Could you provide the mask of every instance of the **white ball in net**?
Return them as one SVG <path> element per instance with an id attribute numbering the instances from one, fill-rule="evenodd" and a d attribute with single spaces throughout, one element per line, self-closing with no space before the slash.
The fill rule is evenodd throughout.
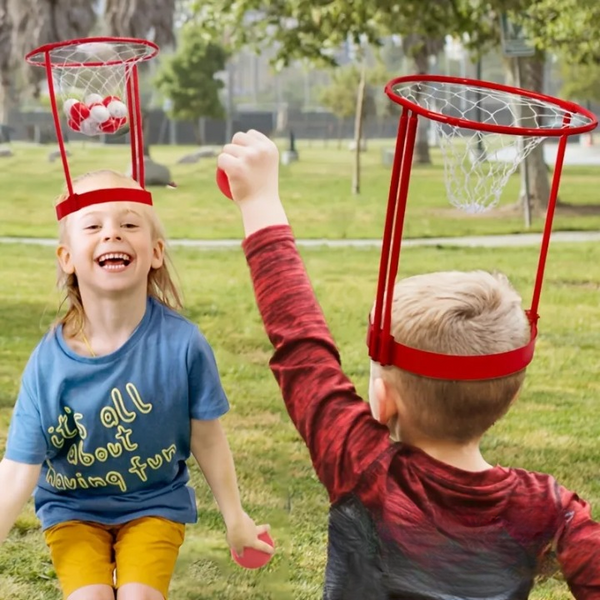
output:
<path id="1" fill-rule="evenodd" d="M 122 101 L 115 99 L 113 99 L 106 105 L 109 112 L 112 117 L 120 119 L 126 117 L 128 114 L 128 110 L 126 105 Z"/>
<path id="2" fill-rule="evenodd" d="M 64 113 L 68 118 L 70 115 L 70 113 L 73 106 L 79 102 L 77 99 L 67 99 L 63 104 L 63 109 Z"/>
<path id="3" fill-rule="evenodd" d="M 91 136 L 98 135 L 101 133 L 100 124 L 91 117 L 88 118 L 81 122 L 80 129 L 81 133 L 86 134 L 84 135 Z"/>
<path id="4" fill-rule="evenodd" d="M 91 58 L 99 60 L 109 60 L 115 57 L 116 53 L 112 45 L 105 42 L 88 42 L 88 43 L 77 44 L 77 50 L 90 57 Z"/>
<path id="5" fill-rule="evenodd" d="M 95 104 L 90 107 L 90 118 L 97 123 L 103 123 L 109 120 L 110 116 L 109 110 L 102 104 Z"/>
<path id="6" fill-rule="evenodd" d="M 87 95 L 85 99 L 85 103 L 88 107 L 94 104 L 100 103 L 101 104 L 103 100 L 102 96 L 96 93 L 91 93 Z"/>

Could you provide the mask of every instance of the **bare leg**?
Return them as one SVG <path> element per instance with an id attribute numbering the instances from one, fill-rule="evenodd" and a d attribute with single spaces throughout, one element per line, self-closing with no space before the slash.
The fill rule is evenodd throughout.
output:
<path id="1" fill-rule="evenodd" d="M 71 594 L 69 596 L 67 600 L 115 600 L 115 590 L 110 586 L 102 584 L 98 585 L 90 585 L 80 588 Z"/>
<path id="2" fill-rule="evenodd" d="M 120 587 L 117 592 L 117 600 L 164 600 L 163 594 L 154 588 L 147 585 L 135 583 L 127 583 Z"/>

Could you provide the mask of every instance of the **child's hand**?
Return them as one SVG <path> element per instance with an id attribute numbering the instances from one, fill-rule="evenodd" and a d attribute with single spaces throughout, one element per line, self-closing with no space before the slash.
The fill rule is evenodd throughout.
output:
<path id="1" fill-rule="evenodd" d="M 278 177 L 279 154 L 276 145 L 264 135 L 254 130 L 244 133 L 236 133 L 230 144 L 225 145 L 218 159 L 218 165 L 227 175 L 233 199 L 240 208 L 246 236 L 264 228 L 277 225 L 288 225 L 288 220 L 279 198 Z"/>
<path id="2" fill-rule="evenodd" d="M 259 535 L 270 530 L 270 526 L 265 524 L 257 526 L 251 518 L 246 513 L 242 513 L 241 518 L 237 521 L 228 525 L 227 530 L 227 541 L 230 547 L 237 555 L 242 556 L 244 548 L 253 548 L 271 555 L 274 554 L 274 548 L 270 545 L 258 538 Z"/>
<path id="3" fill-rule="evenodd" d="M 234 135 L 231 143 L 225 145 L 218 159 L 218 165 L 227 175 L 233 198 L 236 203 L 241 204 L 255 200 L 279 202 L 278 185 L 278 176 L 279 154 L 276 145 L 266 136 L 254 129 L 247 132 L 239 132 Z"/>

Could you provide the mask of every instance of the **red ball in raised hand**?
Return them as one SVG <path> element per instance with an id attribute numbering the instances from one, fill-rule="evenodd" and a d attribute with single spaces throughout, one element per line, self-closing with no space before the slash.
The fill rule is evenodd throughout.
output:
<path id="1" fill-rule="evenodd" d="M 233 199 L 229 182 L 228 178 L 226 174 L 222 169 L 218 168 L 216 174 L 216 181 L 219 188 L 222 193 L 227 197 L 232 200 Z"/>

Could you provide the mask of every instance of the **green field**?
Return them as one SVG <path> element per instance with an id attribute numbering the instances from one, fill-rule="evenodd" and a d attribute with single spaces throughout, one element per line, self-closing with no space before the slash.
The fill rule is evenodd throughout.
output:
<path id="1" fill-rule="evenodd" d="M 236 461 L 244 504 L 256 521 L 271 523 L 279 552 L 269 566 L 257 573 L 237 569 L 229 558 L 219 513 L 196 467 L 191 470 L 199 501 L 200 522 L 189 527 L 171 589 L 172 600 L 207 600 L 276 599 L 317 600 L 321 598 L 327 534 L 327 496 L 314 475 L 306 449 L 290 423 L 267 365 L 271 352 L 255 304 L 242 250 L 204 251 L 177 249 L 173 256 L 186 298 L 186 315 L 199 324 L 214 349 L 232 409 L 224 421 Z M 598 477 L 600 422 L 596 417 L 600 383 L 597 372 L 600 337 L 600 270 L 599 244 L 556 244 L 551 248 L 541 305 L 540 338 L 524 390 L 512 411 L 487 434 L 483 449 L 488 462 L 548 472 L 593 504 L 595 517 L 600 519 L 600 481 Z M 384 194 L 387 175 L 374 148 L 366 159 L 365 195 L 353 199 L 349 194 L 350 153 L 316 148 L 304 150 L 302 160 L 283 173 L 283 191 L 296 234 L 303 237 L 379 237 L 383 209 L 376 194 Z M 51 247 L 3 244 L 0 272 L 0 443 L 3 447 L 21 373 L 32 349 L 56 314 L 58 297 L 54 289 L 54 259 Z M 376 250 L 322 248 L 301 250 L 313 283 L 340 349 L 344 367 L 362 395 L 366 394 L 369 368 L 365 344 L 366 317 L 374 295 L 379 256 Z M 213 185 L 213 160 L 196 165 L 172 167 L 179 190 L 156 190 L 157 204 L 172 237 L 242 237 L 237 210 L 221 198 Z M 24 159 L 16 147 L 17 157 L 1 163 L 0 182 L 11 181 L 1 187 L 2 235 L 54 236 L 51 200 L 62 179 L 58 165 L 45 162 L 45 149 L 26 150 L 37 158 Z M 59 600 L 58 586 L 30 504 L 0 551 L 0 600 Z M 404 249 L 401 275 L 437 270 L 483 268 L 504 270 L 528 303 L 537 256 L 535 248 L 471 249 L 435 247 Z M 445 235 L 520 232 L 520 219 L 469 219 L 441 211 L 445 202 L 428 191 L 441 177 L 441 167 L 420 170 L 413 190 L 422 190 L 423 206 L 415 208 L 409 223 L 411 235 Z M 564 200 L 594 202 L 600 175 L 589 169 L 572 169 L 564 183 Z M 532 599 L 565 600 L 572 597 L 558 577 L 539 583 Z M 85 170 L 96 164 L 98 150 L 73 149 Z M 155 158 L 171 165 L 185 151 L 156 147 Z M 598 217 L 585 222 L 589 229 L 600 229 Z M 344 225 L 340 210 L 350 204 Z"/>
<path id="2" fill-rule="evenodd" d="M 361 194 L 354 197 L 350 192 L 353 155 L 346 149 L 338 150 L 335 141 L 327 147 L 319 140 L 308 147 L 306 142 L 299 144 L 300 161 L 281 169 L 281 191 L 297 236 L 311 238 L 380 238 L 387 200 L 390 170 L 382 165 L 380 150 L 394 146 L 391 141 L 372 141 L 363 158 Z M 221 195 L 214 182 L 216 158 L 209 158 L 192 165 L 178 165 L 177 160 L 194 149 L 157 146 L 151 152 L 154 159 L 170 168 L 178 189 L 156 188 L 152 190 L 158 211 L 171 238 L 240 238 L 242 234 L 238 216 Z M 0 158 L 0 236 L 54 236 L 56 229 L 52 205 L 64 182 L 60 159 L 50 164 L 46 157 L 51 148 L 15 145 L 13 158 Z M 443 183 L 444 170 L 441 154 L 433 150 L 433 166 L 415 168 L 412 176 L 405 231 L 407 237 L 426 237 L 515 233 L 523 231 L 523 217 L 517 212 L 468 217 L 448 204 Z M 103 166 L 122 171 L 128 166 L 126 147 L 99 147 L 93 144 L 74 143 L 70 149 L 72 174 L 80 174 Z M 597 187 L 600 180 L 597 167 L 565 167 L 560 197 L 565 202 L 577 204 L 598 204 Z M 554 227 L 564 230 L 591 229 L 600 230 L 600 213 L 593 215 L 558 215 Z M 520 176 L 516 175 L 509 181 L 500 206 L 514 203 L 518 195 Z M 536 218 L 532 230 L 540 231 L 543 220 Z"/>

